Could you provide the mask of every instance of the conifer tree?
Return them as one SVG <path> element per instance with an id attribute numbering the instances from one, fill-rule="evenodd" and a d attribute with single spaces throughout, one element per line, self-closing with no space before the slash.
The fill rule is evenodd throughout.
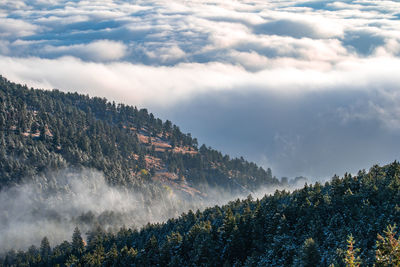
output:
<path id="1" fill-rule="evenodd" d="M 75 227 L 72 237 L 72 252 L 74 255 L 79 256 L 83 253 L 84 249 L 84 243 L 82 238 L 81 233 L 78 227 Z"/>
<path id="2" fill-rule="evenodd" d="M 396 225 L 389 225 L 384 232 L 384 236 L 378 234 L 376 245 L 376 266 L 400 266 L 400 240 L 396 236 L 397 232 L 395 231 Z"/>
<path id="3" fill-rule="evenodd" d="M 359 249 L 358 248 L 354 248 L 354 243 L 355 243 L 354 239 L 352 235 L 349 235 L 347 239 L 347 250 L 345 256 L 345 260 L 346 267 L 356 267 L 360 266 L 361 262 L 360 258 L 357 254 L 359 253 Z"/>
<path id="4" fill-rule="evenodd" d="M 309 238 L 307 239 L 306 239 L 303 245 L 301 258 L 302 260 L 302 266 L 306 267 L 310 267 L 319 266 L 321 259 L 320 253 L 317 245 L 313 238 Z"/>
<path id="5" fill-rule="evenodd" d="M 49 258 L 51 254 L 51 249 L 49 241 L 47 237 L 44 237 L 41 242 L 40 249 L 40 255 L 42 259 L 42 261 L 46 264 L 48 264 Z"/>

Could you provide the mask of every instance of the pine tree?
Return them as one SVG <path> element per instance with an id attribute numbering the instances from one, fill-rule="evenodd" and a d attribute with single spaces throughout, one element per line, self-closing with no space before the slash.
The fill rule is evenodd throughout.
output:
<path id="1" fill-rule="evenodd" d="M 84 243 L 82 238 L 81 233 L 78 227 L 77 226 L 74 230 L 72 237 L 72 253 L 77 256 L 79 256 L 83 253 L 84 249 Z"/>
<path id="2" fill-rule="evenodd" d="M 47 237 L 44 237 L 41 242 L 40 249 L 40 255 L 44 263 L 47 264 L 49 260 L 49 258 L 51 254 L 51 249 L 49 241 Z"/>
<path id="3" fill-rule="evenodd" d="M 309 267 L 319 266 L 321 259 L 320 253 L 317 245 L 313 238 L 310 238 L 306 239 L 303 245 L 301 258 L 302 262 L 302 266 Z"/>
<path id="4" fill-rule="evenodd" d="M 359 253 L 359 249 L 358 248 L 354 248 L 354 243 L 355 243 L 354 239 L 352 235 L 349 235 L 347 239 L 347 249 L 344 262 L 345 260 L 346 267 L 355 267 L 360 266 L 361 262 L 360 258 L 356 255 Z"/>
<path id="5" fill-rule="evenodd" d="M 114 243 L 111 249 L 107 252 L 105 256 L 105 260 L 104 264 L 107 266 L 119 266 L 118 261 L 118 256 L 119 256 L 117 248 L 115 243 Z"/>
<path id="6" fill-rule="evenodd" d="M 132 264 L 136 257 L 138 253 L 137 250 L 136 250 L 133 248 L 128 249 L 128 248 L 129 247 L 125 246 L 121 249 L 120 254 L 121 267 L 122 266 L 129 266 Z"/>
<path id="7" fill-rule="evenodd" d="M 378 234 L 378 239 L 376 243 L 376 266 L 400 266 L 400 240 L 395 237 L 397 233 L 395 230 L 396 226 L 389 225 L 384 232 L 384 236 Z"/>
<path id="8" fill-rule="evenodd" d="M 156 266 L 158 263 L 160 258 L 159 255 L 159 248 L 157 238 L 153 235 L 147 242 L 145 245 L 146 259 L 146 266 L 148 263 L 148 266 Z"/>
<path id="9" fill-rule="evenodd" d="M 102 266 L 103 262 L 105 258 L 104 248 L 101 244 L 97 246 L 96 247 L 92 253 L 85 254 L 84 258 L 85 266 L 93 266 L 98 267 Z"/>

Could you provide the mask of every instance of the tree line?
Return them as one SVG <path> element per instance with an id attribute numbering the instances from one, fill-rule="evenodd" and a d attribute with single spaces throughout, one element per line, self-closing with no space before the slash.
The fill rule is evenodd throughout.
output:
<path id="1" fill-rule="evenodd" d="M 291 192 L 277 190 L 273 195 L 267 195 L 260 199 L 247 198 L 230 202 L 226 205 L 207 208 L 203 211 L 190 211 L 163 223 L 149 224 L 139 229 L 130 229 L 122 228 L 116 233 L 109 232 L 99 227 L 87 233 L 84 239 L 77 228 L 73 234 L 72 242 L 66 241 L 51 248 L 46 237 L 38 249 L 34 245 L 26 251 L 9 251 L 0 261 L 3 266 L 398 266 L 400 262 L 400 248 L 396 225 L 400 224 L 400 189 L 400 164 L 395 162 L 382 167 L 375 165 L 367 172 L 363 170 L 356 175 L 346 174 L 341 178 L 334 176 L 331 181 L 324 184 L 316 183 Z"/>

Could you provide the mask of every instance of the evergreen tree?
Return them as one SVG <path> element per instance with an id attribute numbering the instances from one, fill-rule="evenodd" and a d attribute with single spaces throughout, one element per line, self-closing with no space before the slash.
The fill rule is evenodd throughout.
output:
<path id="1" fill-rule="evenodd" d="M 40 249 L 40 254 L 41 258 L 45 265 L 49 264 L 50 254 L 51 256 L 51 249 L 49 241 L 47 237 L 44 237 L 41 242 Z"/>
<path id="2" fill-rule="evenodd" d="M 303 266 L 308 267 L 319 266 L 320 264 L 321 258 L 319 250 L 317 245 L 313 238 L 309 238 L 305 240 L 305 241 L 302 248 L 302 253 L 301 258 Z"/>
<path id="3" fill-rule="evenodd" d="M 104 248 L 101 244 L 97 246 L 96 247 L 92 253 L 85 254 L 83 258 L 84 264 L 86 266 L 97 267 L 101 267 L 103 264 L 105 257 Z"/>
<path id="4" fill-rule="evenodd" d="M 355 243 L 354 239 L 352 235 L 349 235 L 347 239 L 347 248 L 344 261 L 347 267 L 356 267 L 360 266 L 361 262 L 359 257 L 357 254 L 359 253 L 359 249 L 358 248 L 354 248 L 354 243 Z"/>
<path id="5" fill-rule="evenodd" d="M 72 252 L 74 255 L 79 257 L 83 252 L 84 250 L 84 243 L 82 238 L 81 233 L 78 227 L 75 227 L 72 237 Z"/>
<path id="6" fill-rule="evenodd" d="M 106 253 L 105 258 L 104 265 L 107 266 L 120 266 L 118 256 L 119 258 L 119 255 L 116 244 L 114 243 L 110 250 Z"/>
<path id="7" fill-rule="evenodd" d="M 125 246 L 121 249 L 120 256 L 121 266 L 129 266 L 133 264 L 137 256 L 138 252 L 133 248 L 128 249 L 128 248 L 129 247 Z"/>
<path id="8" fill-rule="evenodd" d="M 153 234 L 146 244 L 144 248 L 145 252 L 145 265 L 148 266 L 157 266 L 159 262 L 160 257 L 159 256 L 159 247 L 157 239 Z"/>
<path id="9" fill-rule="evenodd" d="M 396 238 L 396 234 L 397 234 L 395 230 L 396 226 L 389 225 L 384 232 L 384 236 L 378 234 L 376 245 L 376 266 L 400 266 L 400 239 Z"/>

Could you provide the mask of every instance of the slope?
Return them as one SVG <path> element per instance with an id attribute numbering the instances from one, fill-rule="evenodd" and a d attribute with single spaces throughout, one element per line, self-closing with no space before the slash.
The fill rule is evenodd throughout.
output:
<path id="1" fill-rule="evenodd" d="M 400 241 L 393 227 L 385 228 L 389 225 L 399 224 L 400 220 L 398 204 L 400 200 L 400 164 L 395 162 L 383 167 L 373 166 L 369 172 L 361 171 L 355 176 L 346 173 L 343 178 L 335 177 L 324 185 L 317 183 L 292 192 L 278 191 L 273 195 L 254 200 L 250 197 L 244 200 L 233 201 L 224 206 L 216 206 L 202 211 L 184 213 L 177 219 L 172 219 L 162 224 L 149 224 L 140 230 L 121 228 L 118 233 L 112 234 L 98 228 L 88 233 L 87 244 L 83 246 L 83 240 L 77 228 L 73 237 L 80 242 L 64 242 L 51 249 L 47 239 L 43 239 L 40 249 L 33 246 L 28 251 L 16 253 L 11 250 L 3 260 L 4 267 L 14 264 L 30 264 L 35 267 L 41 264 L 85 266 L 217 266 L 357 266 L 361 262 L 363 266 L 396 266 L 400 260 Z"/>
<path id="2" fill-rule="evenodd" d="M 138 109 L 132 106 L 112 103 L 103 98 L 91 97 L 74 93 L 64 93 L 57 90 L 48 91 L 32 89 L 11 82 L 0 76 L 0 188 L 8 187 L 35 176 L 45 176 L 48 171 L 63 169 L 68 167 L 79 168 L 85 167 L 95 169 L 104 173 L 107 181 L 110 185 L 120 185 L 141 191 L 157 190 L 163 186 L 185 193 L 189 196 L 207 196 L 207 188 L 220 187 L 230 192 L 249 192 L 261 186 L 276 185 L 280 182 L 273 177 L 270 168 L 266 171 L 255 164 L 247 162 L 242 158 L 231 159 L 217 151 L 203 145 L 198 149 L 197 139 L 180 131 L 179 127 L 168 121 L 163 122 L 145 109 Z"/>

